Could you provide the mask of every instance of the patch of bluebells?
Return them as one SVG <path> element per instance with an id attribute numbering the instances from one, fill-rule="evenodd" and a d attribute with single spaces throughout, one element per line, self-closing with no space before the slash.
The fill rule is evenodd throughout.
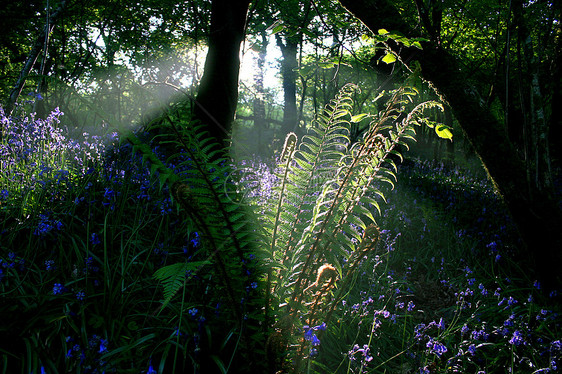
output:
<path id="1" fill-rule="evenodd" d="M 454 313 L 460 313 L 457 327 L 452 324 L 454 320 L 451 315 L 436 318 L 432 321 L 420 322 L 420 312 L 431 313 L 428 309 L 417 311 L 412 299 L 413 295 L 407 284 L 416 273 L 416 260 L 404 271 L 389 271 L 382 276 L 374 271 L 376 265 L 365 270 L 369 284 L 361 283 L 363 289 L 357 299 L 341 305 L 342 320 L 354 330 L 358 328 L 367 335 L 376 332 L 381 339 L 385 336 L 397 336 L 396 331 L 408 331 L 418 350 L 409 352 L 414 363 L 437 359 L 476 360 L 484 356 L 486 347 L 480 343 L 500 338 L 500 347 L 508 346 L 519 349 L 532 349 L 548 355 L 548 366 L 553 369 L 558 365 L 560 353 L 560 340 L 554 340 L 551 336 L 538 338 L 524 321 L 529 312 L 540 326 L 549 326 L 556 334 L 559 330 L 560 318 L 553 312 L 542 309 L 538 312 L 532 312 L 535 305 L 523 310 L 523 303 L 500 289 L 502 285 L 491 280 L 484 286 L 479 280 L 476 269 L 464 272 L 463 287 L 455 289 L 459 309 Z M 120 199 L 119 190 L 125 182 L 137 192 L 128 197 L 133 204 L 150 202 L 156 215 L 166 217 L 172 213 L 166 207 L 166 200 L 156 198 L 154 183 L 149 181 L 150 171 L 135 163 L 140 160 L 130 156 L 130 150 L 119 147 L 106 154 L 105 167 L 99 176 L 89 165 L 84 173 L 93 180 L 73 201 L 80 208 L 93 204 L 114 208 Z M 395 256 L 398 236 L 405 240 L 419 222 L 424 235 L 428 235 L 431 226 L 410 217 L 404 211 L 396 215 L 400 231 L 383 231 L 382 245 Z M 478 229 L 458 229 L 460 241 L 477 239 L 479 243 L 488 243 L 489 255 L 498 256 L 505 247 L 500 238 L 484 234 L 493 231 L 489 225 L 490 219 L 477 219 Z M 448 187 L 446 182 L 436 190 L 429 193 L 421 186 L 418 192 L 435 198 L 449 209 L 464 205 L 458 193 L 467 194 L 470 202 L 476 205 L 483 195 L 485 200 L 490 196 L 459 185 L 442 197 L 436 196 Z M 70 341 L 67 357 L 82 368 L 88 365 L 95 367 L 88 359 L 92 353 L 104 353 L 108 344 L 100 339 L 98 343 L 85 345 Z M 264 166 L 257 169 L 262 176 L 259 193 L 248 197 L 260 200 L 262 205 L 270 197 L 275 175 Z M 362 343 L 354 345 L 348 356 L 365 365 L 378 358 L 379 352 L 371 353 L 377 348 Z M 51 178 L 55 183 L 64 184 L 71 176 L 50 165 L 35 165 L 38 171 L 37 178 Z M 318 326 L 304 328 L 304 339 L 311 345 L 310 356 L 317 355 L 320 342 L 317 333 L 326 327 Z M 87 291 L 80 289 L 68 289 L 61 283 L 54 283 L 52 290 L 53 295 L 74 295 L 66 299 L 84 300 Z M 86 147 L 88 157 L 94 158 L 100 138 L 84 134 L 85 141 L 72 143 L 75 150 Z M 87 257 L 81 274 L 79 265 L 74 276 L 78 278 L 97 271 L 92 257 Z M 196 307 L 187 312 L 200 329 L 206 319 Z M 449 287 L 456 287 L 446 277 L 445 258 L 441 256 L 441 268 L 436 272 Z M 44 226 L 44 235 L 58 231 L 56 223 L 48 216 L 46 221 L 51 231 Z M 13 268 L 18 264 L 15 255 L 9 261 L 1 263 L 0 270 Z M 161 243 L 155 250 L 164 262 L 168 255 Z M 27 149 L 19 156 L 23 160 L 30 160 L 33 152 Z M 188 244 L 192 249 L 199 246 L 197 234 Z M 490 204 L 478 213 L 488 214 L 493 210 Z M 94 247 L 101 243 L 92 235 L 89 239 Z M 196 332 L 193 337 L 197 348 L 199 336 Z M 322 338 L 324 348 L 328 338 L 326 333 Z M 386 213 L 389 220 L 393 214 L 389 208 Z M 499 302 L 502 308 L 497 311 L 489 305 L 496 307 Z M 457 223 L 462 223 L 462 217 L 454 217 Z M 454 178 L 465 178 L 458 172 Z M 6 190 L 6 199 L 13 196 Z M 150 362 L 149 372 L 155 371 Z M 487 291 L 496 288 L 494 295 Z M 482 313 L 491 310 L 492 316 Z M 501 351 L 487 354 L 501 355 Z M 525 342 L 536 342 L 535 347 Z M 216 314 L 220 309 L 217 303 Z"/>
<path id="2" fill-rule="evenodd" d="M 278 179 L 277 175 L 278 169 L 275 167 L 259 158 L 252 158 L 254 159 L 242 160 L 235 166 L 232 177 L 238 187 L 238 192 L 242 197 L 242 203 L 248 203 L 255 204 L 264 210 L 269 201 L 274 195 L 274 187 Z M 273 165 L 277 165 L 274 161 Z"/>
<path id="3" fill-rule="evenodd" d="M 131 146 L 116 146 L 116 133 L 104 137 L 84 133 L 71 140 L 62 129 L 53 129 L 62 113 L 58 112 L 46 120 L 24 119 L 9 119 L 12 132 L 0 140 L 2 170 L 0 190 L 0 210 L 19 213 L 26 193 L 38 192 L 39 210 L 26 212 L 30 220 L 22 225 L 18 214 L 17 226 L 7 227 L 9 235 L 16 232 L 33 239 L 33 269 L 25 269 L 25 260 L 14 254 L 2 257 L 8 250 L 0 246 L 0 291 L 9 290 L 15 304 L 25 299 L 30 286 L 42 285 L 28 294 L 42 293 L 50 303 L 58 303 L 49 317 L 58 321 L 62 315 L 74 324 L 65 324 L 57 333 L 63 337 L 76 325 L 83 332 L 80 338 L 67 340 L 62 370 L 88 373 L 117 372 L 111 365 L 100 360 L 101 356 L 108 351 L 109 343 L 100 336 L 112 333 L 110 329 L 100 333 L 98 330 L 110 325 L 111 321 L 95 322 L 102 308 L 112 301 L 111 296 L 99 288 L 104 282 L 128 276 L 118 287 L 126 284 L 127 300 L 149 300 L 150 308 L 157 308 L 158 300 L 153 299 L 156 283 L 152 281 L 154 266 L 177 260 L 185 261 L 181 244 L 185 244 L 192 257 L 200 256 L 201 239 L 197 231 L 185 239 L 185 216 L 178 216 L 172 206 L 167 186 L 160 190 L 158 176 L 151 175 L 149 167 L 142 164 L 142 156 L 131 154 Z M 206 318 L 232 318 L 228 306 L 214 300 L 212 304 L 191 309 L 184 323 L 194 325 L 185 330 L 194 330 L 189 343 L 194 352 L 200 352 L 199 343 L 209 322 Z M 105 274 L 106 265 L 101 270 L 98 261 L 104 254 L 107 249 L 109 269 L 117 269 L 115 259 L 130 261 L 127 274 Z M 26 279 L 20 291 L 26 296 L 18 295 L 14 290 L 10 275 L 17 271 L 26 271 L 26 278 L 17 273 L 17 280 Z M 155 243 L 154 258 L 145 258 L 141 255 L 146 243 Z M 196 287 L 207 280 L 196 275 L 187 279 Z M 153 228 L 156 221 L 165 229 L 155 237 Z M 126 308 L 132 304 L 125 304 L 123 311 L 136 315 L 142 311 Z M 134 239 L 125 238 L 129 230 L 138 228 Z M 27 141 L 40 132 L 43 142 Z M 248 282 L 248 290 L 257 290 L 257 282 Z M 83 336 L 91 336 L 92 331 L 99 333 L 86 343 Z M 25 128 L 17 128 L 22 121 L 27 124 Z M 46 162 L 35 162 L 39 156 L 44 158 Z M 116 240 L 115 232 L 126 241 Z M 125 323 L 125 329 L 138 330 Z M 254 258 L 248 256 L 248 263 L 254 263 Z M 124 244 L 128 253 L 121 252 Z M 206 308 L 211 308 L 209 314 L 205 315 Z M 66 157 L 63 162 L 57 155 Z M 156 331 L 166 330 L 159 326 Z"/>
<path id="4" fill-rule="evenodd" d="M 466 254 L 473 255 L 476 261 L 462 259 L 454 252 L 452 260 L 438 252 L 440 243 L 429 243 L 430 253 L 423 262 L 419 259 L 424 256 L 420 249 L 436 228 L 421 201 L 400 204 L 400 191 L 388 198 L 390 207 L 379 225 L 392 229 L 382 230 L 380 247 L 389 253 L 384 260 L 389 263 L 387 271 L 382 273 L 368 267 L 376 261 L 363 263 L 355 295 L 342 302 L 339 311 L 339 319 L 352 330 L 350 336 L 368 338 L 376 335 L 386 349 L 379 352 L 376 344 L 369 346 L 360 341 L 349 342 L 353 348 L 347 355 L 354 353 L 358 358 L 368 348 L 376 351 L 368 356 L 379 365 L 395 355 L 408 358 L 420 363 L 419 372 L 484 372 L 513 365 L 515 372 L 525 372 L 532 366 L 534 372 L 555 372 L 560 365 L 562 326 L 562 316 L 555 311 L 539 307 L 538 300 L 542 298 L 539 284 L 529 284 L 528 289 L 516 289 L 514 280 L 505 278 L 503 268 L 495 268 L 496 279 L 482 272 L 481 256 L 488 255 L 492 261 L 485 262 L 497 267 L 500 261 L 503 267 L 508 263 L 509 253 L 510 221 L 504 215 L 499 202 L 487 182 L 471 183 L 474 177 L 466 178 L 459 173 L 448 180 L 428 166 L 424 174 L 433 181 L 426 186 L 433 190 L 435 178 L 439 180 L 436 190 L 427 191 L 415 166 L 411 167 L 411 187 L 430 201 L 437 201 L 454 213 L 467 208 L 462 196 L 467 195 L 468 203 L 482 208 L 468 207 L 482 218 L 472 220 L 459 216 L 449 228 L 455 238 L 452 247 L 456 252 L 470 247 Z M 391 251 L 396 230 L 403 233 L 399 251 Z M 439 292 L 425 290 L 435 281 L 451 300 L 442 298 Z M 406 353 L 387 351 L 394 344 L 411 347 Z M 434 305 L 419 299 L 422 289 Z M 415 211 L 416 218 L 407 217 L 401 210 Z M 402 249 L 410 250 L 416 257 L 411 258 L 401 253 Z M 442 225 L 443 216 L 436 216 L 432 218 Z M 492 356 L 495 363 L 493 367 L 486 366 Z M 436 196 L 451 187 L 444 197 Z M 434 281 L 426 280 L 434 275 L 440 277 Z M 381 310 L 388 317 L 383 319 Z M 449 187 L 450 182 L 459 183 Z M 436 318 L 428 319 L 434 313 Z M 399 172 L 399 180 L 404 176 Z"/>
<path id="5" fill-rule="evenodd" d="M 0 169 L 3 173 L 2 178 L 7 188 L 3 188 L 2 196 L 18 196 L 40 188 L 46 190 L 49 199 L 59 199 L 63 196 L 57 193 L 63 188 L 67 189 L 72 187 L 69 183 L 75 175 L 84 174 L 90 165 L 99 161 L 105 150 L 105 141 L 101 138 L 87 147 L 78 140 L 70 139 L 67 133 L 59 126 L 62 113 L 57 107 L 44 119 L 38 118 L 33 114 L 17 117 L 6 117 L 4 110 L 0 106 L 0 119 L 5 130 L 0 143 Z"/>
<path id="6" fill-rule="evenodd" d="M 21 272 L 25 271 L 26 265 L 25 259 L 19 256 L 15 252 L 9 251 L 7 257 L 0 256 L 0 283 L 6 284 L 7 282 L 6 276 L 8 277 L 10 273 L 17 272 Z"/>
<path id="7" fill-rule="evenodd" d="M 108 340 L 97 334 L 93 334 L 86 341 L 82 341 L 71 336 L 66 336 L 66 344 L 68 348 L 65 357 L 69 366 L 74 366 L 81 369 L 83 373 L 96 374 L 102 374 L 107 372 L 111 372 L 111 367 L 107 362 L 102 359 L 102 356 L 108 352 L 109 343 Z"/>
<path id="8" fill-rule="evenodd" d="M 35 230 L 33 234 L 45 239 L 51 233 L 55 234 L 63 230 L 64 224 L 59 220 L 52 218 L 48 212 L 44 214 L 39 214 L 39 221 Z"/>

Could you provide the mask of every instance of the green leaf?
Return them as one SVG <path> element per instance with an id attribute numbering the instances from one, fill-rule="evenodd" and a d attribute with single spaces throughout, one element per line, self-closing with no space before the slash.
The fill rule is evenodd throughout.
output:
<path id="1" fill-rule="evenodd" d="M 372 41 L 373 38 L 369 35 L 368 34 L 365 34 L 361 35 L 361 41 L 368 43 Z"/>
<path id="2" fill-rule="evenodd" d="M 396 61 L 396 56 L 393 54 L 389 52 L 387 52 L 387 53 L 382 59 L 382 61 L 386 63 L 386 64 L 390 64 Z"/>
<path id="3" fill-rule="evenodd" d="M 360 113 L 362 114 L 358 114 L 351 117 L 351 123 L 355 123 L 359 122 L 369 115 L 366 113 Z"/>
<path id="4" fill-rule="evenodd" d="M 282 24 L 277 24 L 271 31 L 271 35 L 277 34 L 283 30 L 284 30 L 285 26 Z"/>
<path id="5" fill-rule="evenodd" d="M 349 111 L 345 110 L 339 110 L 333 114 L 333 119 L 337 119 L 345 116 L 349 114 Z"/>
<path id="6" fill-rule="evenodd" d="M 225 367 L 223 363 L 219 357 L 215 355 L 211 355 L 211 357 L 217 366 L 220 371 L 220 373 L 224 374 L 227 373 L 226 367 Z"/>
<path id="7" fill-rule="evenodd" d="M 390 34 L 388 33 L 390 32 L 385 29 L 379 29 L 378 32 L 379 35 L 383 35 Z"/>
<path id="8" fill-rule="evenodd" d="M 161 282 L 164 288 L 164 297 L 165 299 L 162 306 L 162 310 L 170 302 L 172 298 L 183 286 L 187 271 L 195 271 L 200 267 L 211 263 L 208 261 L 194 261 L 196 262 L 177 263 L 165 266 L 159 269 L 153 274 L 153 278 Z"/>
<path id="9" fill-rule="evenodd" d="M 452 140 L 453 135 L 449 127 L 445 125 L 441 124 L 436 126 L 435 129 L 436 134 L 441 138 Z"/>

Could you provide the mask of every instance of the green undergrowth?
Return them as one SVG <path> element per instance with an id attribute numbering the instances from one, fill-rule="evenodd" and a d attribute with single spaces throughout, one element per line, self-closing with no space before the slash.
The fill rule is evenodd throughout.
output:
<path id="1" fill-rule="evenodd" d="M 327 329 L 314 372 L 361 373 L 429 373 L 556 372 L 559 365 L 561 326 L 560 308 L 540 290 L 540 286 L 519 263 L 522 255 L 517 252 L 518 238 L 501 201 L 494 193 L 488 181 L 463 169 L 446 167 L 441 163 L 408 159 L 400 168 L 398 182 L 394 190 L 387 193 L 387 209 L 379 223 L 384 229 L 377 255 L 362 263 L 360 279 L 339 308 L 337 323 Z"/>

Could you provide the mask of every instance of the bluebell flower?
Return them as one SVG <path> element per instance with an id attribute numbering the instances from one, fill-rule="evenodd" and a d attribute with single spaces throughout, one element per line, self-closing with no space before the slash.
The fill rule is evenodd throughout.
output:
<path id="1" fill-rule="evenodd" d="M 430 349 L 430 352 L 440 357 L 445 353 L 448 351 L 447 347 L 439 342 L 434 340 L 430 340 L 430 341 L 426 343 L 426 347 Z"/>
<path id="2" fill-rule="evenodd" d="M 524 340 L 522 335 L 520 331 L 519 330 L 515 330 L 517 331 L 514 331 L 513 335 L 509 341 L 509 345 L 510 344 L 517 346 L 524 344 Z"/>
<path id="3" fill-rule="evenodd" d="M 488 292 L 484 285 L 481 282 L 478 287 L 481 291 L 481 293 L 483 296 L 487 296 L 488 294 Z"/>
<path id="4" fill-rule="evenodd" d="M 407 311 L 410 312 L 414 310 L 415 306 L 415 304 L 411 301 L 409 301 L 407 307 Z"/>
<path id="5" fill-rule="evenodd" d="M 361 353 L 363 357 L 363 361 L 365 362 L 369 362 L 373 360 L 373 358 L 370 354 L 370 349 L 368 345 L 364 345 L 363 348 L 360 348 L 359 345 L 355 344 L 351 351 L 347 353 L 349 354 L 351 359 L 355 361 L 355 354 L 357 353 Z"/>
<path id="6" fill-rule="evenodd" d="M 320 345 L 320 341 L 316 335 L 315 333 L 312 337 L 311 341 L 313 346 L 317 346 Z"/>
<path id="7" fill-rule="evenodd" d="M 322 331 L 326 330 L 327 326 L 325 322 L 323 322 L 323 323 L 313 328 L 316 330 Z"/>
<path id="8" fill-rule="evenodd" d="M 94 246 L 100 244 L 101 242 L 98 234 L 94 232 L 94 233 L 91 234 L 90 241 Z"/>
<path id="9" fill-rule="evenodd" d="M 103 339 L 100 339 L 99 353 L 105 353 L 107 350 L 107 344 L 108 344 L 107 340 Z"/>
<path id="10" fill-rule="evenodd" d="M 305 325 L 303 326 L 304 332 L 304 336 L 305 340 L 311 341 L 314 334 L 312 329 L 307 325 Z"/>
<path id="11" fill-rule="evenodd" d="M 55 266 L 55 264 L 54 260 L 46 260 L 45 263 L 45 267 L 47 271 L 49 271 L 54 270 Z"/>
<path id="12" fill-rule="evenodd" d="M 381 326 L 382 324 L 381 320 L 379 318 L 375 317 L 373 323 L 372 330 L 373 332 Z"/>
<path id="13" fill-rule="evenodd" d="M 192 308 L 188 310 L 188 312 L 192 318 L 195 318 L 196 314 L 197 316 L 198 310 L 197 308 Z"/>
<path id="14" fill-rule="evenodd" d="M 193 236 L 191 240 L 190 241 L 191 246 L 194 248 L 198 248 L 200 245 L 200 238 L 198 232 L 193 232 L 192 234 Z"/>
<path id="15" fill-rule="evenodd" d="M 63 285 L 59 283 L 55 283 L 53 287 L 53 295 L 59 295 L 63 293 L 64 291 L 64 287 Z"/>
<path id="16" fill-rule="evenodd" d="M 379 311 L 379 315 L 380 314 L 386 319 L 390 317 L 391 315 L 391 313 L 387 310 L 381 310 L 383 311 Z"/>

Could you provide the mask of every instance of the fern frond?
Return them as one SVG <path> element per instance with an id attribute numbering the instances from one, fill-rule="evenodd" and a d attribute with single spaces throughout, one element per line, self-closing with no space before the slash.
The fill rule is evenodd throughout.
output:
<path id="1" fill-rule="evenodd" d="M 140 152 L 144 161 L 150 164 L 151 172 L 159 175 L 161 186 L 165 183 L 169 185 L 173 201 L 178 205 L 200 235 L 203 251 L 216 271 L 217 277 L 221 281 L 224 292 L 238 322 L 242 325 L 244 312 L 240 302 L 245 298 L 247 290 L 251 282 L 259 277 L 257 269 L 249 269 L 247 260 L 255 245 L 256 229 L 250 217 L 252 213 L 249 208 L 239 203 L 238 194 L 235 184 L 226 181 L 233 174 L 230 162 L 223 154 L 221 149 L 201 124 L 194 122 L 191 118 L 189 109 L 183 104 L 177 104 L 166 111 L 160 119 L 148 131 L 153 135 L 152 140 L 165 150 L 168 156 L 166 160 L 161 160 L 146 143 L 141 141 L 133 135 L 129 136 L 135 152 Z M 181 288 L 181 275 L 184 264 L 176 264 L 171 266 L 166 274 L 164 306 L 169 303 L 174 294 Z"/>
<path id="2" fill-rule="evenodd" d="M 185 284 L 190 275 L 188 272 L 192 272 L 195 273 L 202 267 L 211 263 L 208 261 L 196 261 L 194 262 L 190 262 L 178 263 L 162 267 L 153 274 L 154 279 L 162 283 L 164 291 L 164 299 L 162 303 L 161 310 L 165 308 L 176 294 Z"/>
<path id="3" fill-rule="evenodd" d="M 418 104 L 404 116 L 404 111 L 417 93 L 415 89 L 402 88 L 392 92 L 385 106 L 380 112 L 373 115 L 360 114 L 352 116 L 352 105 L 351 94 L 357 87 L 350 85 L 344 87 L 336 97 L 316 119 L 315 126 L 302 139 L 292 161 L 288 161 L 281 167 L 279 197 L 281 197 L 271 215 L 263 221 L 267 230 L 275 233 L 273 242 L 269 242 L 271 266 L 271 278 L 270 285 L 274 299 L 274 311 L 280 315 L 290 315 L 293 321 L 298 321 L 298 316 L 307 318 L 309 324 L 329 312 L 330 304 L 317 299 L 310 301 L 307 291 L 312 286 L 316 269 L 322 264 L 330 264 L 347 283 L 353 276 L 353 271 L 368 251 L 373 250 L 378 234 L 375 224 L 375 214 L 381 214 L 379 200 L 385 201 L 379 186 L 381 182 L 389 184 L 393 187 L 396 180 L 397 166 L 389 155 L 401 156 L 396 147 L 415 136 L 414 126 L 423 122 L 423 110 L 439 105 L 433 102 Z M 368 130 L 362 139 L 353 144 L 348 144 L 351 122 L 368 117 L 372 119 Z"/>

